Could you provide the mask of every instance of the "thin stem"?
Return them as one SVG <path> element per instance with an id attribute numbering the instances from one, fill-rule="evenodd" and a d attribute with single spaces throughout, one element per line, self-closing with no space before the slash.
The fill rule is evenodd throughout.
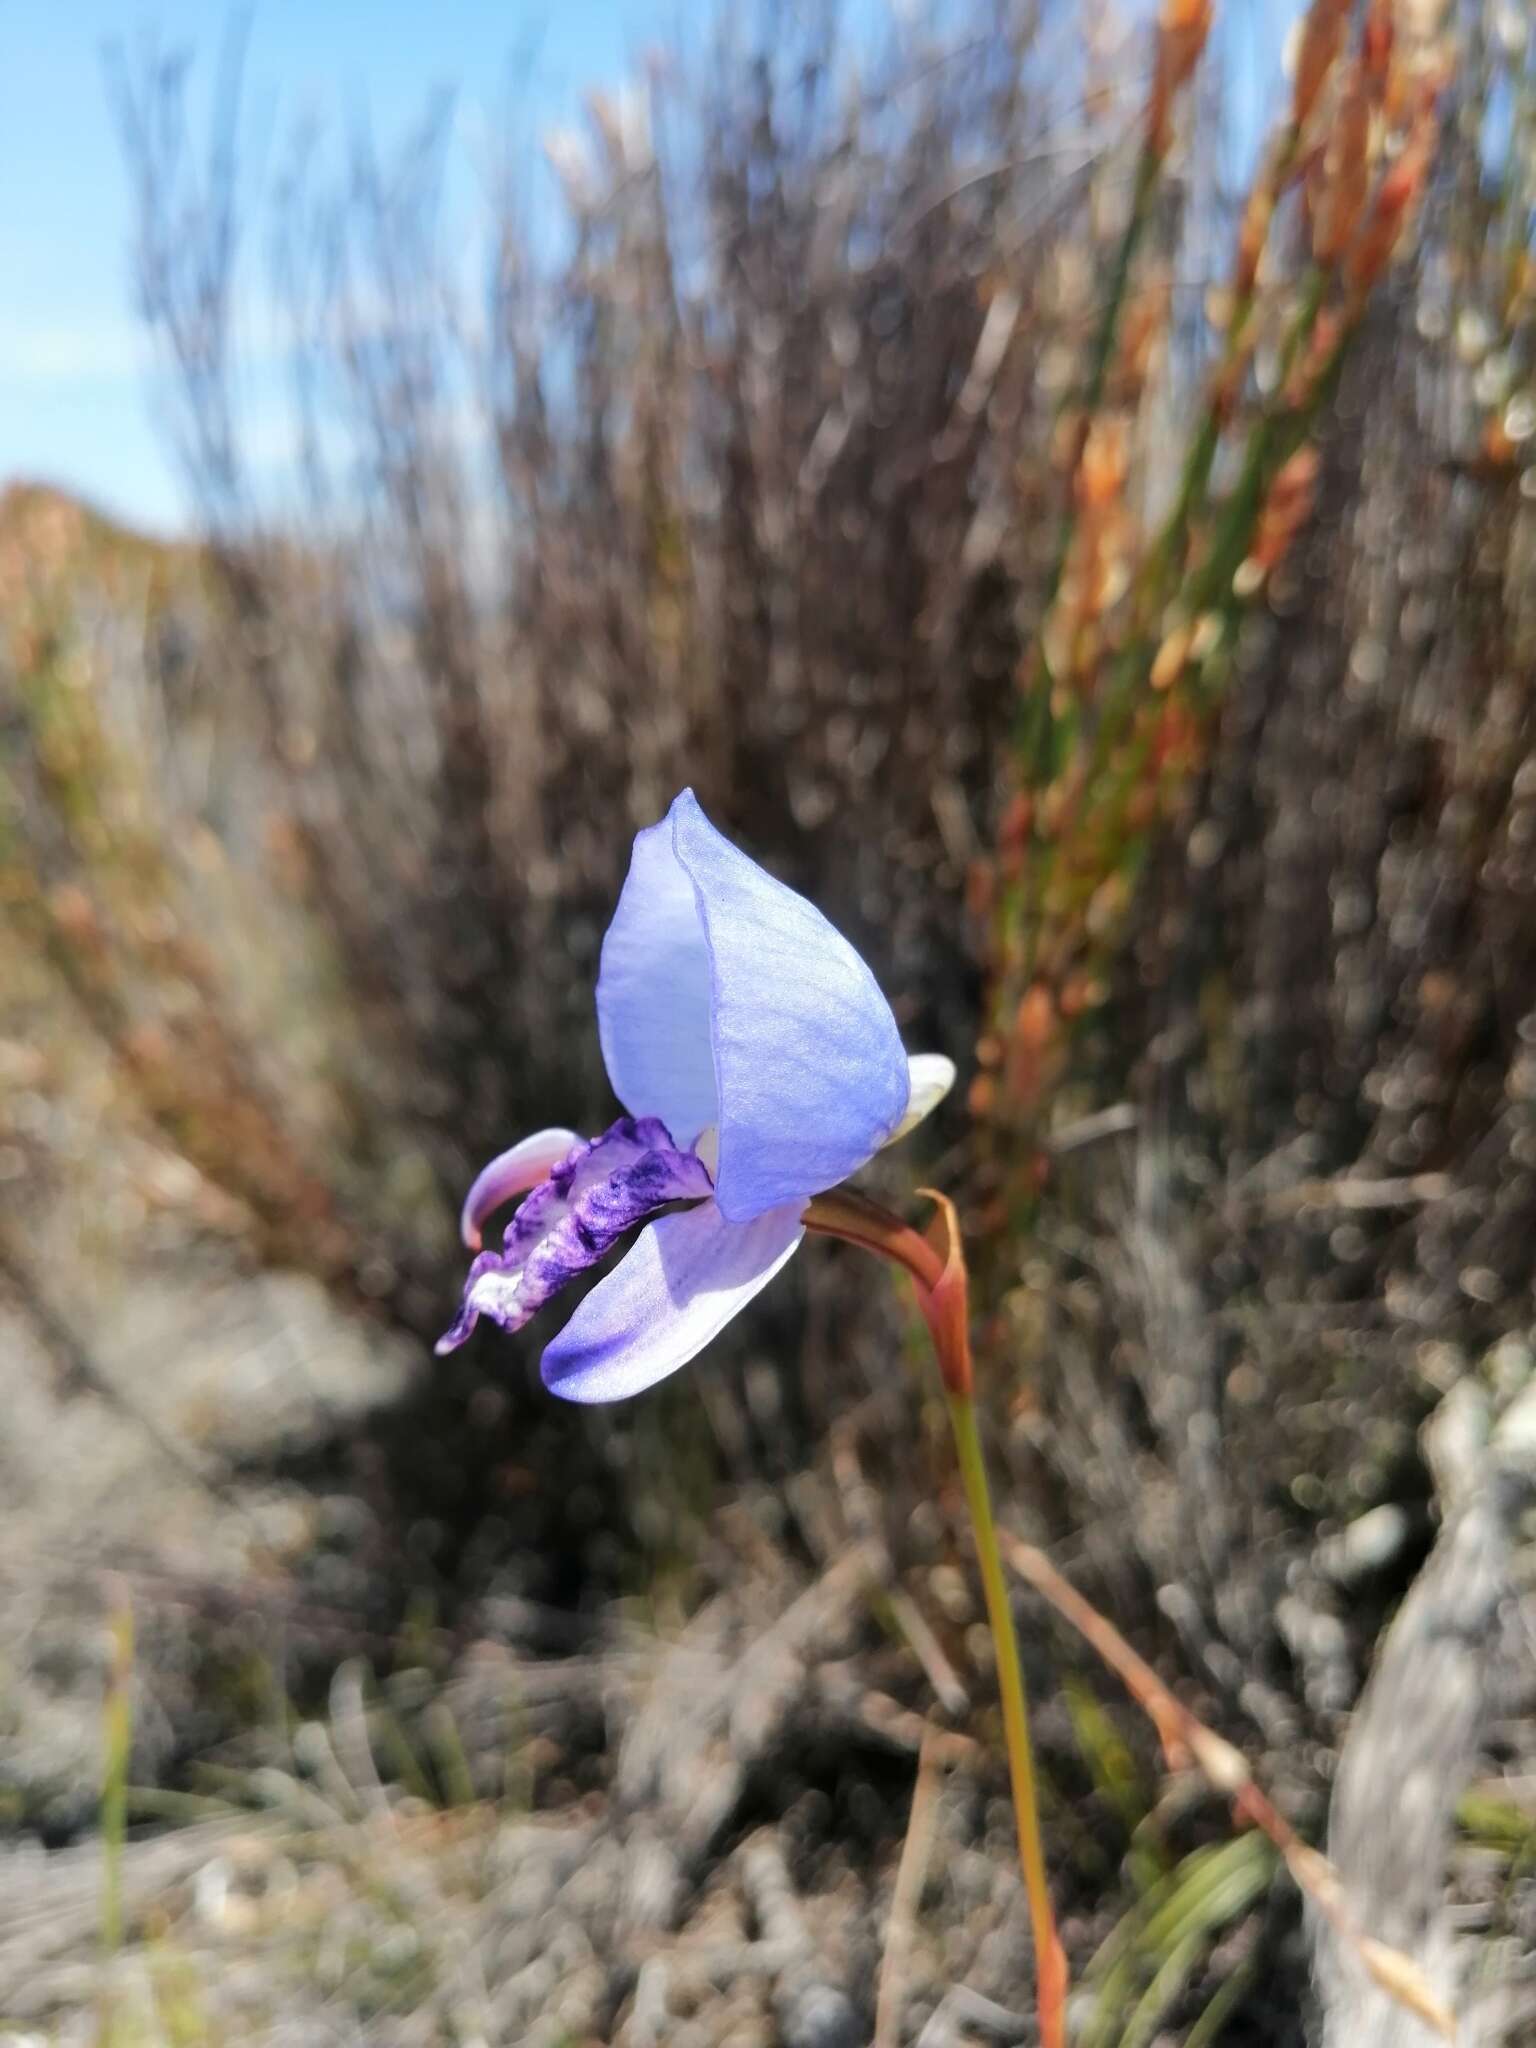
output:
<path id="1" fill-rule="evenodd" d="M 101 1904 L 101 1934 L 103 1951 L 109 1958 L 120 1949 L 123 1937 L 122 1861 L 126 1831 L 127 1789 L 132 1741 L 132 1673 L 134 1650 L 133 1614 L 126 1590 L 120 1583 L 113 1586 L 113 1606 L 109 1623 L 111 1653 L 104 1709 L 104 1756 L 100 1814 L 103 1872 Z"/>
<path id="2" fill-rule="evenodd" d="M 1041 2048 L 1065 2048 L 1066 1960 L 1056 1929 L 1045 1866 L 1026 1692 L 1018 1644 L 1000 1552 L 973 1400 L 966 1393 L 946 1393 L 961 1476 L 974 1533 L 989 1623 L 994 1643 L 1022 1871 L 1027 1895 L 1035 1948 Z"/>
<path id="3" fill-rule="evenodd" d="M 1227 423 L 1225 394 L 1232 392 L 1249 350 L 1249 332 L 1258 299 L 1257 273 L 1280 200 L 1293 175 L 1301 134 L 1293 121 L 1288 123 L 1272 156 L 1258 174 L 1261 183 L 1254 190 L 1267 192 L 1262 231 L 1250 252 L 1239 249 L 1235 299 L 1228 317 L 1220 359 L 1209 379 L 1205 411 L 1189 446 L 1175 502 L 1138 578 L 1145 615 L 1155 624 L 1167 596 L 1166 579 L 1179 563 L 1188 534 L 1204 510 L 1217 451 Z"/>
<path id="4" fill-rule="evenodd" d="M 1137 249 L 1150 219 L 1162 158 L 1145 143 L 1138 155 L 1131 207 L 1117 246 L 1107 290 L 1090 350 L 1087 378 L 1075 400 L 1079 419 L 1067 474 L 1074 481 L 1084 453 L 1089 428 L 1104 395 Z M 1033 764 L 1035 781 L 1043 779 L 1044 747 L 1049 735 L 1049 691 L 1054 680 L 1046 651 L 1043 624 L 1050 618 L 1062 582 L 1076 525 L 1076 497 L 1069 487 L 1051 566 L 1039 602 L 1042 630 L 1036 637 L 1034 651 L 1039 670 L 1036 689 L 1029 697 L 1015 739 Z"/>
<path id="5" fill-rule="evenodd" d="M 1078 419 L 1068 471 L 1068 489 L 1051 566 L 1039 599 L 1039 626 L 1034 636 L 1029 674 L 1015 718 L 1013 732 L 1014 772 L 1023 787 L 1043 792 L 1055 773 L 1058 735 L 1052 701 L 1056 680 L 1048 652 L 1049 627 L 1057 605 L 1077 523 L 1076 480 L 1092 423 L 1106 391 L 1137 251 L 1151 219 L 1164 153 L 1149 140 L 1138 151 L 1131 206 L 1115 252 L 1108 288 L 1090 350 L 1088 374 L 1076 400 Z M 995 948 L 1002 965 L 993 987 L 998 1015 L 1006 1018 L 1035 968 L 1045 887 L 1054 866 L 1055 844 L 1040 835 L 1037 818 L 1023 906 L 999 904 Z M 1017 943 L 1016 926 L 1023 926 L 1022 947 Z"/>
<path id="6" fill-rule="evenodd" d="M 1026 1693 L 974 1408 L 968 1322 L 968 1279 L 957 1215 L 951 1200 L 934 1189 L 920 1191 L 939 1206 L 943 1249 L 855 1190 L 837 1189 L 814 1198 L 804 1212 L 805 1227 L 880 1254 L 905 1269 L 913 1280 L 940 1370 L 977 1549 L 989 1623 L 994 1643 L 1021 1863 L 1035 1944 L 1041 2048 L 1065 2048 L 1066 1960 L 1055 1927 L 1044 1859 Z"/>

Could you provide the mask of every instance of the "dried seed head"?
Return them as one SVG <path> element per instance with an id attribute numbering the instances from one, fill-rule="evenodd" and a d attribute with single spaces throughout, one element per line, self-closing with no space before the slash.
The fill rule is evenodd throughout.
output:
<path id="1" fill-rule="evenodd" d="M 1228 1797 L 1234 1797 L 1252 1781 L 1252 1773 L 1244 1756 L 1231 1743 L 1192 1718 L 1182 1727 L 1183 1738 L 1199 1767 L 1215 1790 Z"/>
<path id="2" fill-rule="evenodd" d="M 1406 1955 L 1368 1936 L 1363 1936 L 1357 1941 L 1358 1952 L 1367 1970 L 1376 1983 L 1398 2003 L 1416 2014 L 1445 2039 L 1455 2042 L 1458 2030 L 1454 2016 L 1436 1994 L 1418 1965 Z"/>
<path id="3" fill-rule="evenodd" d="M 1268 177 L 1261 177 L 1255 183 L 1249 194 L 1239 232 L 1233 291 L 1240 297 L 1245 297 L 1253 291 L 1275 208 L 1276 196 L 1273 184 Z"/>
<path id="4" fill-rule="evenodd" d="M 1153 77 L 1147 112 L 1146 147 L 1157 159 L 1165 155 L 1171 138 L 1172 100 L 1194 72 L 1208 37 L 1212 18 L 1212 0 L 1164 0 L 1159 15 Z"/>
<path id="5" fill-rule="evenodd" d="M 1194 621 L 1186 621 L 1173 629 L 1164 640 L 1154 659 L 1149 676 L 1151 687 L 1156 691 L 1166 691 L 1177 681 L 1187 665 L 1195 633 Z"/>
<path id="6" fill-rule="evenodd" d="M 1101 510 L 1117 498 L 1123 489 L 1128 467 L 1129 441 L 1127 427 L 1123 418 L 1111 415 L 1096 418 L 1090 426 L 1078 471 L 1077 490 L 1080 505 L 1087 511 Z"/>
<path id="7" fill-rule="evenodd" d="M 1319 193 L 1313 207 L 1313 247 L 1317 263 L 1331 268 L 1339 262 L 1357 231 L 1367 203 L 1372 112 L 1372 81 L 1362 62 L 1353 67 L 1338 110 L 1322 165 Z"/>
<path id="8" fill-rule="evenodd" d="M 1349 0 L 1313 0 L 1300 27 L 1296 50 L 1292 110 L 1292 122 L 1298 130 L 1304 127 L 1316 106 L 1324 85 L 1336 61 L 1349 14 Z"/>
<path id="9" fill-rule="evenodd" d="M 1379 100 L 1384 92 L 1395 40 L 1392 0 L 1370 0 L 1362 35 L 1360 60 L 1362 69 L 1371 83 L 1374 95 Z"/>
<path id="10" fill-rule="evenodd" d="M 967 914 L 972 921 L 979 924 L 989 916 L 995 904 L 997 872 L 992 862 L 984 859 L 975 859 L 967 867 L 965 883 L 965 899 Z"/>
<path id="11" fill-rule="evenodd" d="M 1131 402 L 1144 390 L 1152 371 L 1160 344 L 1167 332 L 1171 298 L 1171 285 L 1166 269 L 1159 267 L 1142 285 L 1125 309 L 1118 351 L 1117 383 L 1124 401 Z"/>
<path id="12" fill-rule="evenodd" d="M 1031 1052 L 1042 1051 L 1054 1035 L 1056 1020 L 1055 1006 L 1049 990 L 1037 983 L 1027 991 L 1021 1000 L 1016 1014 L 1014 1032 L 1016 1044 Z"/>
<path id="13" fill-rule="evenodd" d="M 1402 151 L 1381 180 L 1363 232 L 1350 255 L 1346 273 L 1350 289 L 1357 299 L 1364 297 L 1381 277 L 1399 244 L 1405 226 L 1424 190 L 1438 134 L 1431 101 L 1419 116 Z"/>
<path id="14" fill-rule="evenodd" d="M 1031 792 L 1017 790 L 1009 799 L 999 829 L 999 844 L 1004 851 L 1010 853 L 1021 851 L 1029 839 L 1034 818 L 1034 800 Z"/>

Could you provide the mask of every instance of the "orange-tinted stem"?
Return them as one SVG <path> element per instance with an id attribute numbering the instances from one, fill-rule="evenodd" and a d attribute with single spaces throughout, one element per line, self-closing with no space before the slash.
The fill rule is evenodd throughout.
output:
<path id="1" fill-rule="evenodd" d="M 1035 1948 L 1041 2048 L 1065 2048 L 1068 1975 L 1049 1894 L 1025 1686 L 975 1412 L 968 1321 L 968 1278 L 956 1213 L 947 1197 L 925 1190 L 939 1207 L 945 1235 L 944 1250 L 878 1205 L 851 1191 L 840 1190 L 814 1198 L 805 1213 L 806 1227 L 879 1253 L 904 1267 L 912 1277 L 940 1366 L 965 1495 L 974 1533 L 988 1619 L 994 1645 L 1021 1864 Z"/>

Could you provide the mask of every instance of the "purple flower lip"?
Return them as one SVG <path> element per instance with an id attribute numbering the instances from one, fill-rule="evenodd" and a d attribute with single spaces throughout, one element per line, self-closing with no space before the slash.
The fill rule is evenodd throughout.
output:
<path id="1" fill-rule="evenodd" d="M 525 1198 L 506 1229 L 502 1250 L 482 1250 L 472 1263 L 459 1316 L 435 1347 L 441 1355 L 465 1342 L 482 1313 L 515 1332 L 578 1274 L 600 1261 L 631 1227 L 674 1201 L 706 1199 L 712 1192 L 711 1178 L 698 1156 L 678 1150 L 660 1119 L 624 1117 L 593 1141 L 576 1140 Z M 552 1131 L 539 1134 L 496 1160 L 479 1176 L 465 1206 L 465 1234 L 478 1238 L 485 1219 L 513 1192 L 528 1185 L 526 1175 L 533 1160 L 548 1156 L 568 1133 Z"/>
<path id="2" fill-rule="evenodd" d="M 908 1063 L 891 1011 L 865 962 L 808 901 L 765 872 L 715 830 L 687 789 L 660 823 L 636 835 L 627 879 L 603 945 L 597 992 L 599 1034 L 610 1081 L 628 1113 L 600 1137 L 583 1143 L 566 1130 L 541 1131 L 494 1158 L 473 1182 L 460 1219 L 465 1242 L 474 1252 L 459 1316 L 436 1347 L 443 1353 L 464 1342 L 482 1314 L 515 1331 L 577 1274 L 597 1264 L 629 1229 L 645 1224 L 625 1258 L 587 1295 L 542 1358 L 544 1383 L 564 1398 L 590 1402 L 624 1398 L 653 1384 L 691 1359 L 774 1275 L 798 1246 L 809 1199 L 845 1179 L 935 1104 L 954 1075 L 939 1055 Z M 499 1250 L 480 1249 L 490 1216 L 521 1194 Z"/>

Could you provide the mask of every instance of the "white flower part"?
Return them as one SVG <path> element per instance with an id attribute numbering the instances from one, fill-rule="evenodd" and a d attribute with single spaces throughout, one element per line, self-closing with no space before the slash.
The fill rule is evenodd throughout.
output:
<path id="1" fill-rule="evenodd" d="M 471 1282 L 465 1293 L 465 1310 L 476 1316 L 487 1315 L 507 1328 L 515 1329 L 528 1319 L 522 1312 L 522 1289 L 527 1270 L 524 1265 L 509 1271 L 489 1270 Z M 443 1355 L 451 1346 L 446 1338 L 437 1344 L 438 1355 Z"/>
<path id="2" fill-rule="evenodd" d="M 693 1147 L 693 1151 L 713 1180 L 718 1175 L 720 1146 L 720 1133 L 717 1125 L 711 1124 L 701 1132 Z"/>
<path id="3" fill-rule="evenodd" d="M 462 1240 L 471 1251 L 480 1251 L 483 1226 L 490 1216 L 513 1197 L 535 1187 L 581 1143 L 576 1132 L 557 1128 L 533 1134 L 496 1157 L 479 1173 L 464 1200 L 460 1223 Z"/>
<path id="4" fill-rule="evenodd" d="M 893 1144 L 903 1139 L 935 1109 L 949 1093 L 955 1081 L 957 1071 L 953 1062 L 943 1054 L 920 1054 L 909 1057 L 910 1092 L 906 1111 L 887 1144 Z"/>

